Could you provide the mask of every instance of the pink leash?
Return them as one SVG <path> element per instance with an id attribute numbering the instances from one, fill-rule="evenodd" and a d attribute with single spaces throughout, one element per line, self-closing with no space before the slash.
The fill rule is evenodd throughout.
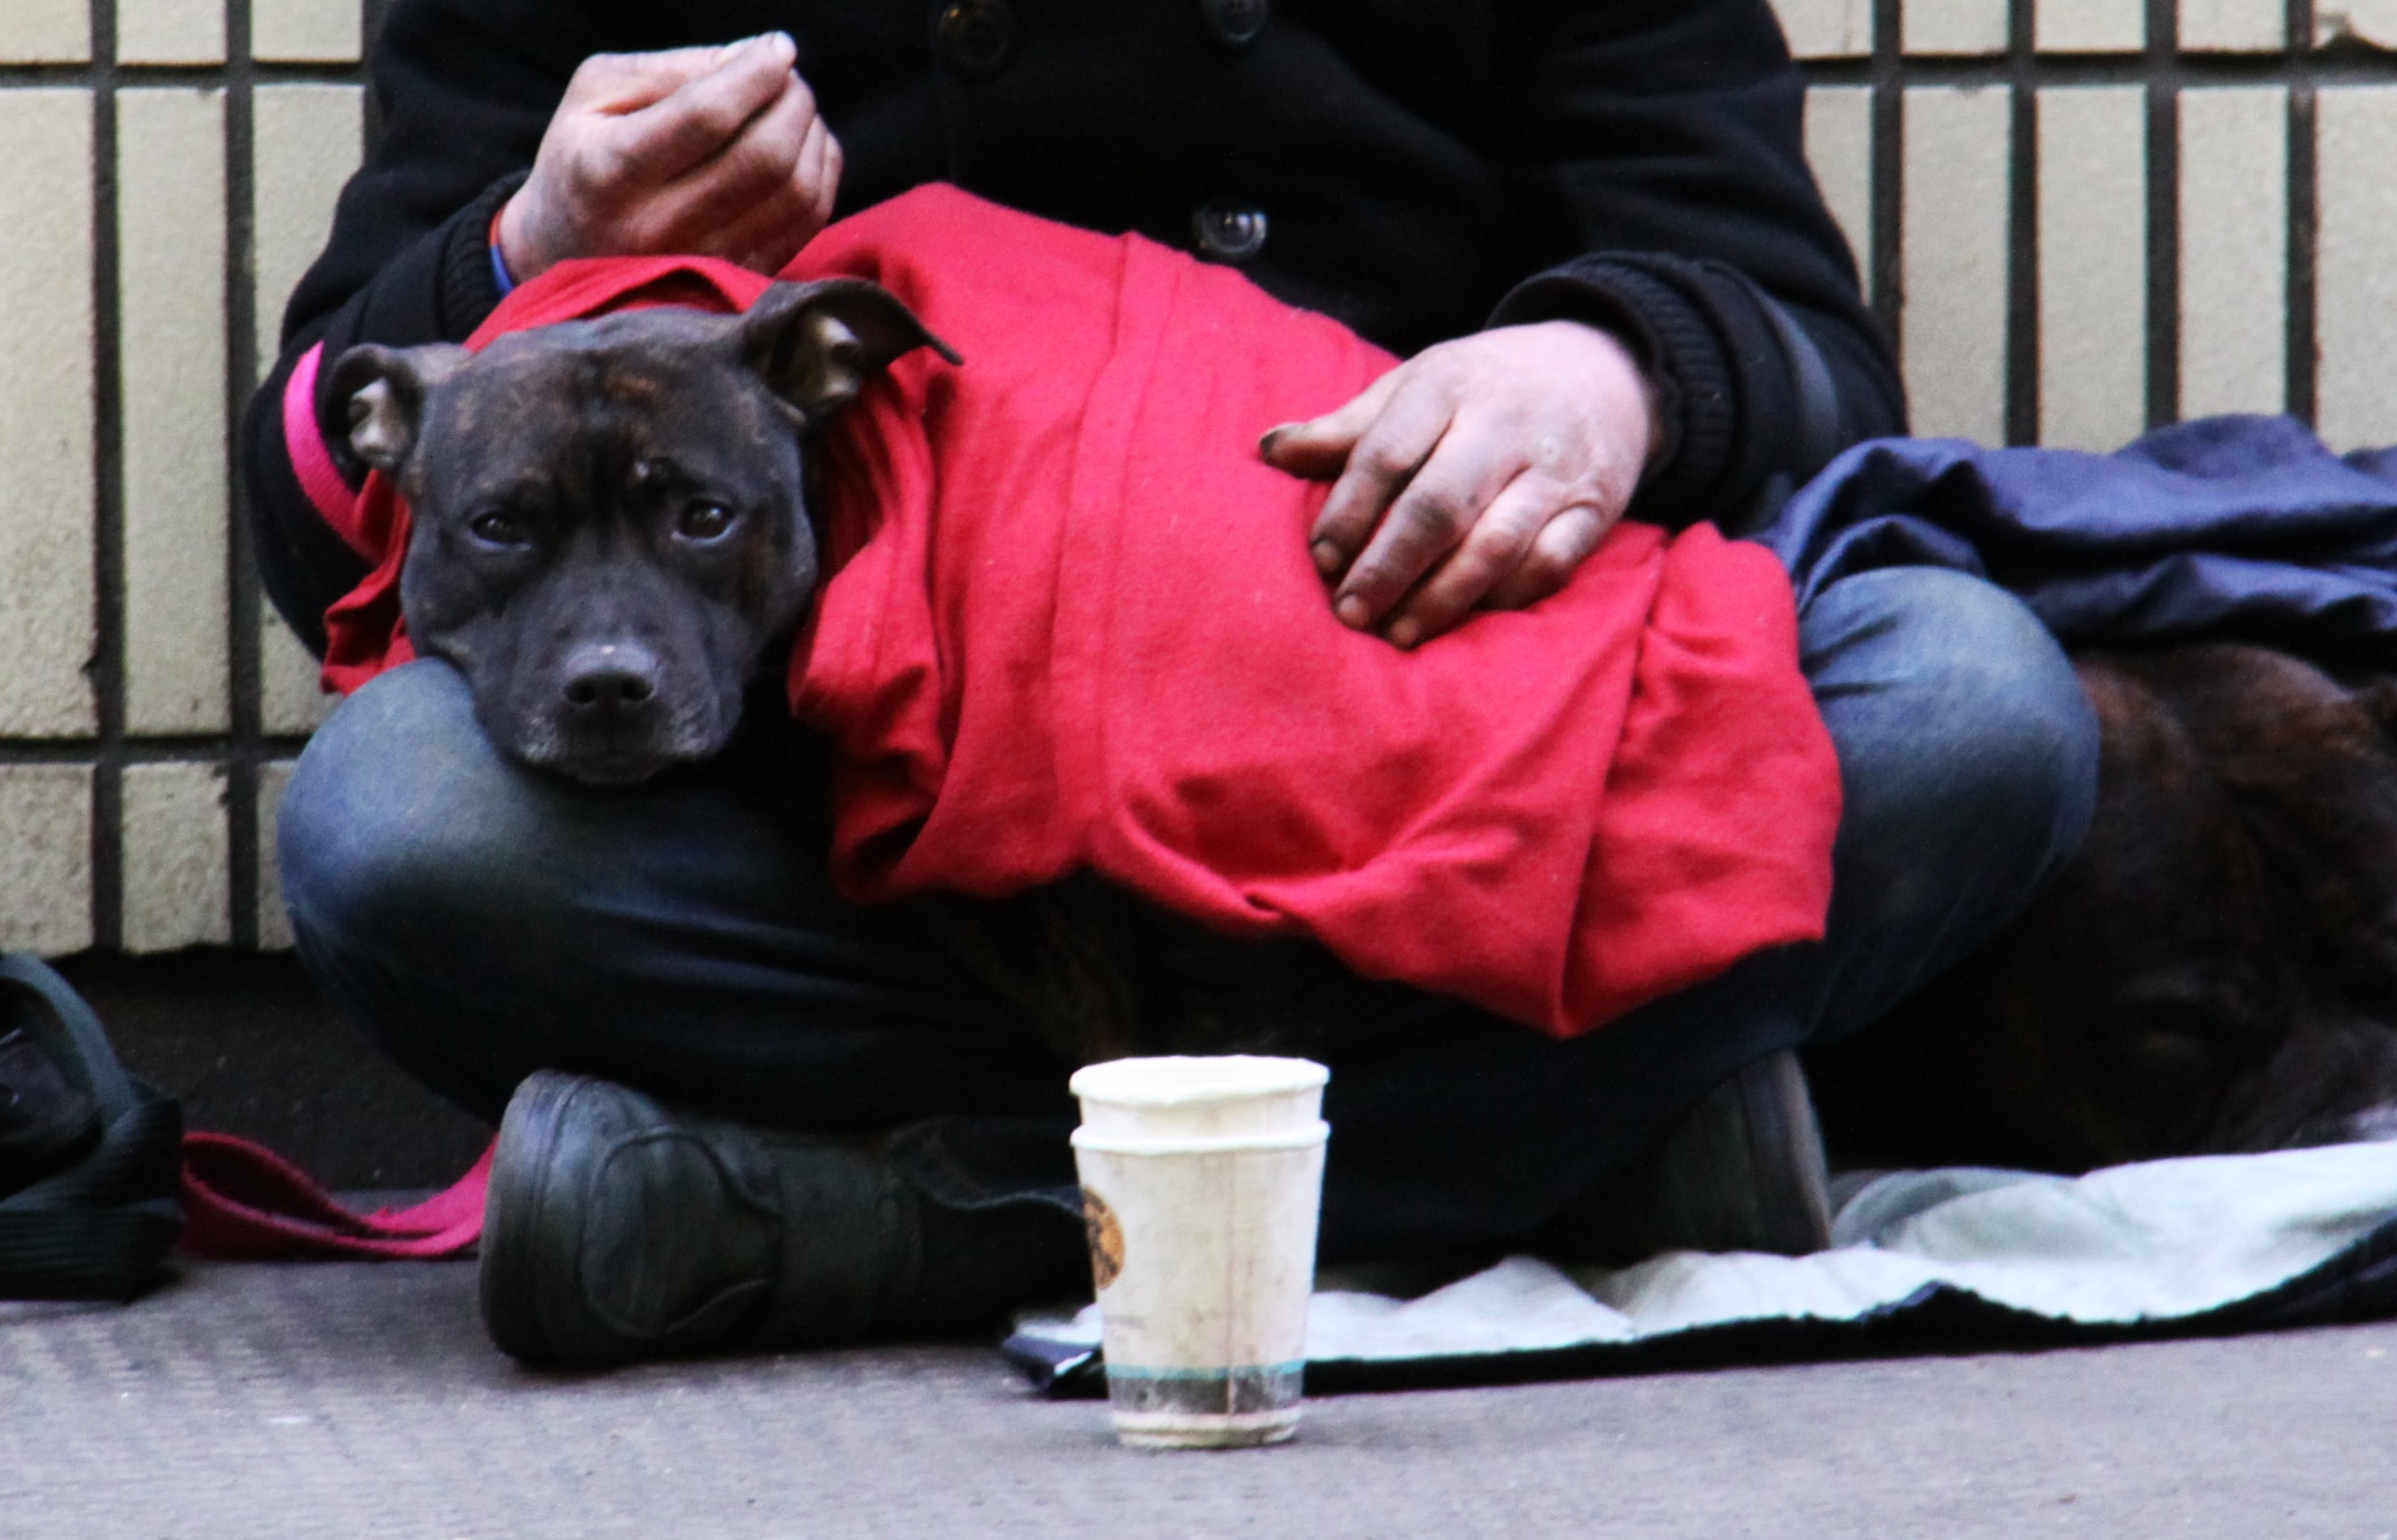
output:
<path id="1" fill-rule="evenodd" d="M 451 1257 L 469 1253 L 480 1235 L 491 1149 L 449 1188 L 414 1206 L 362 1214 L 343 1205 L 294 1165 L 256 1143 L 225 1134 L 191 1132 L 182 1140 L 179 1195 L 188 1221 L 178 1246 L 193 1256 L 236 1260 Z"/>

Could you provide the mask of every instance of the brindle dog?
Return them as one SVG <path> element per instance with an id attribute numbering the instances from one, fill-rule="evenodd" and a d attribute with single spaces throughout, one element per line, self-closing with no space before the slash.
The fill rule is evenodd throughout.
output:
<path id="1" fill-rule="evenodd" d="M 2397 679 L 2347 681 L 2281 652 L 2228 643 L 2081 655 L 2075 664 L 2102 724 L 2101 792 L 2091 833 L 2057 885 L 1996 940 L 1879 1026 L 1810 1061 L 1828 1136 L 1849 1161 L 1866 1164 L 1982 1163 L 2070 1172 L 2169 1154 L 2262 1150 L 2397 1133 Z"/>
<path id="2" fill-rule="evenodd" d="M 734 761 L 786 823 L 821 826 L 825 811 L 822 745 L 780 712 L 770 668 L 815 595 L 818 554 L 807 492 L 814 438 L 883 367 L 919 345 L 957 359 L 889 292 L 858 280 L 776 284 L 743 316 L 654 309 L 505 335 L 478 355 L 447 345 L 352 348 L 338 361 L 333 387 L 350 401 L 352 449 L 395 479 L 414 517 L 401 581 L 402 608 L 415 649 L 454 665 L 470 682 L 478 721 L 495 745 L 521 762 L 598 786 L 630 785 L 722 753 L 742 734 Z M 1307 943 L 1232 941 L 1098 881 L 1079 878 L 1002 903 L 923 902 L 926 927 L 1065 1056 L 1083 1063 L 1143 1051 L 1320 1051 L 1349 1023 L 1383 1017 L 1390 987 L 1355 979 Z"/>

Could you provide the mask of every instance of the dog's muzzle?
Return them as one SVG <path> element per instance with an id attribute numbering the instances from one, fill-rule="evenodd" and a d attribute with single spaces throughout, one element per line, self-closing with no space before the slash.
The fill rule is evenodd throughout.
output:
<path id="1" fill-rule="evenodd" d="M 535 725 L 516 750 L 523 759 L 593 785 L 629 785 L 649 778 L 672 765 L 704 757 L 722 746 L 706 701 L 688 698 L 707 692 L 668 689 L 661 660 L 647 647 L 634 640 L 582 644 L 571 651 L 552 677 L 551 697 L 518 718 Z"/>

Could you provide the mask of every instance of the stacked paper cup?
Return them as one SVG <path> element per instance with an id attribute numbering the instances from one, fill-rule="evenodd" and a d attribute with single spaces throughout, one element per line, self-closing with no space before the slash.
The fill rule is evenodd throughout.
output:
<path id="1" fill-rule="evenodd" d="M 1074 1137 L 1090 1235 L 1114 1426 L 1125 1444 L 1152 1447 L 1225 1447 L 1280 1442 L 1296 1428 L 1327 1126 L 1320 1117 L 1324 1067 L 1299 1059 L 1228 1057 L 1127 1059 L 1085 1067 L 1071 1080 L 1084 1120 Z"/>

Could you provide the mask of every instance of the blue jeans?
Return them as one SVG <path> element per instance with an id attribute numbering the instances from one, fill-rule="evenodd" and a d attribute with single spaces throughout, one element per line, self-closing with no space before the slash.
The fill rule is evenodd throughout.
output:
<path id="1" fill-rule="evenodd" d="M 280 814 L 285 888 L 304 960 L 338 1004 L 402 1065 L 461 1107 L 495 1120 L 520 1079 L 541 1067 L 597 1075 L 720 1115 L 794 1127 L 863 1132 L 932 1121 L 939 1137 L 912 1140 L 926 1188 L 952 1202 L 1068 1179 L 1066 1066 L 898 911 L 847 905 L 828 886 L 821 838 L 773 815 L 731 765 L 703 766 L 627 792 L 589 790 L 504 760 L 477 727 L 464 681 L 445 664 L 420 661 L 374 680 L 337 712 L 305 752 Z M 1846 796 L 1827 939 L 1753 955 L 1715 979 L 1563 1042 L 1439 996 L 1392 990 L 1389 1015 L 1332 1064 L 1322 1251 L 1328 1259 L 1494 1243 L 1533 1228 L 1649 1148 L 1710 1087 L 1763 1054 L 1858 1030 L 1975 946 L 2028 903 L 2079 842 L 2095 796 L 2094 718 L 2061 652 L 2027 609 L 1996 588 L 1945 570 L 1893 569 L 1853 576 L 1824 590 L 1800 617 L 1803 663 L 1838 749 Z"/>

